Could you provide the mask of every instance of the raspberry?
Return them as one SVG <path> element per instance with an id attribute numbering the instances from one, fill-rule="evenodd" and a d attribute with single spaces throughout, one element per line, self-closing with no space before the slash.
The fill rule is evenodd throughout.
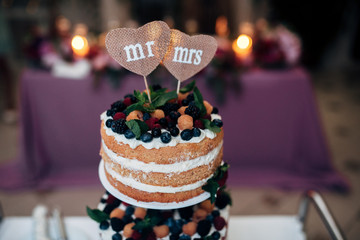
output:
<path id="1" fill-rule="evenodd" d="M 106 202 L 108 204 L 112 204 L 116 198 L 112 195 L 110 194 L 109 194 L 107 199 Z"/>
<path id="2" fill-rule="evenodd" d="M 186 114 L 191 116 L 192 117 L 194 118 L 192 119 L 198 119 L 200 116 L 200 109 L 193 104 L 188 104 L 190 105 L 186 108 L 185 113 Z"/>
<path id="3" fill-rule="evenodd" d="M 145 121 L 145 122 L 151 130 L 155 127 L 155 124 L 159 121 L 158 118 L 151 118 Z"/>
<path id="4" fill-rule="evenodd" d="M 123 97 L 125 98 L 130 98 L 132 103 L 136 103 L 137 101 L 136 97 L 132 94 L 128 94 Z"/>
<path id="5" fill-rule="evenodd" d="M 214 221 L 214 225 L 215 229 L 219 231 L 219 230 L 223 229 L 223 228 L 226 224 L 226 222 L 224 218 L 220 216 L 216 217 L 215 217 Z"/>
<path id="6" fill-rule="evenodd" d="M 130 106 L 132 103 L 131 99 L 132 98 L 129 97 L 125 98 L 123 102 L 126 106 Z"/>
<path id="7" fill-rule="evenodd" d="M 205 128 L 201 120 L 195 120 L 194 123 L 194 127 L 197 128 L 201 129 L 205 129 Z"/>
<path id="8" fill-rule="evenodd" d="M 126 117 L 126 115 L 122 112 L 118 112 L 113 116 L 113 120 L 125 119 Z"/>
<path id="9" fill-rule="evenodd" d="M 161 129 L 161 125 L 158 123 L 157 123 L 153 125 L 155 127 L 153 128 L 157 128 Z"/>
<path id="10" fill-rule="evenodd" d="M 132 239 L 136 240 L 140 240 L 141 238 L 141 233 L 135 230 L 135 232 L 134 230 L 131 236 Z"/>
<path id="11" fill-rule="evenodd" d="M 151 232 L 147 235 L 146 240 L 156 240 L 157 239 L 155 234 L 153 231 Z"/>
<path id="12" fill-rule="evenodd" d="M 202 118 L 210 120 L 211 122 L 211 115 L 206 115 Z"/>

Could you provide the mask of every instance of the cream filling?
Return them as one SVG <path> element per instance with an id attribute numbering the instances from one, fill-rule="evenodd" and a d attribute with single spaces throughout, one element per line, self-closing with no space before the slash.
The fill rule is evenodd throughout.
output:
<path id="1" fill-rule="evenodd" d="M 107 172 L 111 175 L 111 177 L 125 185 L 143 191 L 153 193 L 159 192 L 162 193 L 174 193 L 187 191 L 195 189 L 200 187 L 206 183 L 208 179 L 212 177 L 212 176 L 209 177 L 201 180 L 192 184 L 180 186 L 181 187 L 163 186 L 156 186 L 142 183 L 137 181 L 133 178 L 132 178 L 130 174 L 130 177 L 124 177 L 122 176 L 112 169 L 112 164 L 106 164 L 105 162 L 105 168 Z"/>
<path id="2" fill-rule="evenodd" d="M 211 163 L 218 155 L 223 145 L 223 141 L 215 148 L 205 155 L 194 159 L 184 161 L 171 164 L 157 164 L 153 162 L 149 163 L 145 163 L 136 159 L 128 159 L 120 156 L 115 153 L 108 148 L 102 139 L 102 146 L 104 151 L 109 158 L 114 162 L 120 164 L 124 168 L 141 171 L 146 173 L 150 172 L 171 173 L 175 173 L 187 171 L 203 165 L 207 165 Z"/>
<path id="3" fill-rule="evenodd" d="M 177 137 L 172 137 L 171 141 L 168 143 L 164 143 L 159 139 L 161 138 L 154 138 L 151 142 L 147 143 L 145 143 L 140 140 L 134 139 L 136 138 L 131 139 L 127 139 L 123 134 L 119 134 L 115 133 L 109 128 L 104 125 L 104 128 L 108 136 L 113 136 L 118 143 L 121 144 L 125 144 L 129 145 L 132 149 L 134 149 L 140 145 L 147 149 L 154 149 L 152 148 L 158 149 L 162 147 L 170 147 L 175 146 L 180 143 L 197 143 L 201 142 L 204 138 L 208 138 L 212 139 L 216 137 L 216 133 L 215 133 L 208 129 L 203 129 L 205 130 L 200 129 L 201 133 L 202 134 L 198 137 L 194 137 L 188 141 L 182 140 L 180 136 L 180 133 Z M 111 119 L 111 117 L 107 116 L 106 111 L 101 114 L 100 119 L 104 121 L 105 124 L 106 120 Z M 211 118 L 214 119 L 221 119 L 221 116 L 216 114 L 211 114 Z M 152 131 L 147 131 L 150 132 Z"/>

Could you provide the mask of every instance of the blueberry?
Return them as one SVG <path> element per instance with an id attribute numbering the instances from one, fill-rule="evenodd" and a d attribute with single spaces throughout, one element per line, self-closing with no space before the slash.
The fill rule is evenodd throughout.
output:
<path id="1" fill-rule="evenodd" d="M 110 219 L 112 229 L 116 232 L 118 232 L 122 231 L 125 225 L 124 221 L 121 219 L 115 217 Z"/>
<path id="2" fill-rule="evenodd" d="M 135 211 L 134 207 L 130 206 L 128 206 L 125 211 L 126 215 L 130 215 L 131 216 L 134 212 Z"/>
<path id="3" fill-rule="evenodd" d="M 130 139 L 135 138 L 135 134 L 129 129 L 127 130 L 126 130 L 124 134 L 127 139 Z"/>
<path id="4" fill-rule="evenodd" d="M 193 136 L 193 131 L 189 130 L 190 129 L 186 129 L 182 131 L 181 134 L 181 138 L 185 141 L 189 141 Z"/>
<path id="5" fill-rule="evenodd" d="M 112 236 L 112 240 L 122 240 L 122 236 L 118 233 L 116 233 Z"/>
<path id="6" fill-rule="evenodd" d="M 214 218 L 212 215 L 208 215 L 206 218 L 206 220 L 211 221 L 209 222 L 213 222 Z"/>
<path id="7" fill-rule="evenodd" d="M 127 224 L 130 223 L 134 221 L 132 217 L 129 215 L 125 215 L 122 219 L 126 225 Z"/>
<path id="8" fill-rule="evenodd" d="M 142 134 L 141 137 L 140 137 L 143 142 L 148 143 L 146 142 L 151 142 L 153 138 L 153 136 L 149 133 L 145 132 L 147 133 Z"/>
<path id="9" fill-rule="evenodd" d="M 153 128 L 152 131 L 152 136 L 155 138 L 157 138 L 161 136 L 161 129 L 159 128 Z"/>
<path id="10" fill-rule="evenodd" d="M 219 119 L 215 119 L 211 122 L 214 124 L 218 127 L 222 127 L 223 126 L 223 122 Z"/>
<path id="11" fill-rule="evenodd" d="M 176 225 L 176 223 L 174 219 L 173 218 L 169 218 L 165 221 L 165 225 L 169 226 L 167 227 L 171 227 L 175 225 Z"/>
<path id="12" fill-rule="evenodd" d="M 170 129 L 170 134 L 175 137 L 176 136 L 180 135 L 179 134 L 179 129 L 176 127 L 174 127 Z"/>
<path id="13" fill-rule="evenodd" d="M 102 221 L 100 224 L 100 228 L 101 230 L 105 230 L 109 228 L 110 225 L 108 221 L 104 220 L 106 221 Z"/>
<path id="14" fill-rule="evenodd" d="M 171 140 L 171 136 L 169 132 L 164 132 L 160 135 L 162 136 L 160 137 L 162 142 L 165 143 L 169 143 Z"/>
<path id="15" fill-rule="evenodd" d="M 106 203 L 106 199 L 102 198 L 101 198 L 100 202 L 102 203 Z"/>
<path id="16" fill-rule="evenodd" d="M 206 220 L 202 220 L 198 222 L 197 229 L 197 233 L 202 237 L 206 236 L 209 232 L 211 228 L 211 224 L 212 225 L 210 221 Z"/>
<path id="17" fill-rule="evenodd" d="M 191 237 L 187 235 L 181 235 L 179 238 L 179 240 L 191 240 Z"/>
<path id="18" fill-rule="evenodd" d="M 193 131 L 193 136 L 195 137 L 199 137 L 201 134 L 201 132 L 199 128 L 194 128 Z"/>
<path id="19" fill-rule="evenodd" d="M 143 114 L 143 120 L 145 121 L 151 118 L 150 114 L 146 112 Z"/>
<path id="20" fill-rule="evenodd" d="M 213 210 L 215 211 L 211 211 L 213 212 L 211 213 L 214 218 L 218 216 L 220 216 L 220 212 L 217 210 Z"/>
<path id="21" fill-rule="evenodd" d="M 167 122 L 166 118 L 162 118 L 159 120 L 159 124 L 163 127 L 167 127 Z"/>
<path id="22" fill-rule="evenodd" d="M 213 239 L 213 240 L 217 240 L 220 239 L 221 236 L 219 232 L 217 231 L 216 231 L 211 234 L 211 235 Z"/>
<path id="23" fill-rule="evenodd" d="M 109 110 L 107 110 L 106 114 L 107 116 L 111 116 L 112 117 L 115 113 L 115 111 L 111 109 Z"/>
<path id="24" fill-rule="evenodd" d="M 182 100 L 181 104 L 183 105 L 181 106 L 188 106 L 189 105 L 189 101 L 187 99 L 183 99 L 185 100 Z"/>
<path id="25" fill-rule="evenodd" d="M 113 210 L 117 207 L 116 206 L 112 204 L 107 204 L 109 205 L 106 205 L 103 211 L 105 213 L 110 214 L 112 210 Z"/>
<path id="26" fill-rule="evenodd" d="M 176 124 L 173 122 L 168 122 L 168 128 L 170 129 L 176 127 Z"/>
<path id="27" fill-rule="evenodd" d="M 177 234 L 173 234 L 170 236 L 170 240 L 178 240 L 179 239 L 179 235 Z"/>
<path id="28" fill-rule="evenodd" d="M 213 108 L 213 109 L 211 113 L 214 114 L 218 114 L 219 113 L 218 108 L 214 107 Z"/>
<path id="29" fill-rule="evenodd" d="M 113 122 L 113 120 L 112 119 L 108 119 L 106 122 L 106 126 L 109 128 L 111 128 L 111 126 Z"/>
<path id="30" fill-rule="evenodd" d="M 180 113 L 175 111 L 171 111 L 169 115 L 171 119 L 176 121 L 181 115 Z"/>

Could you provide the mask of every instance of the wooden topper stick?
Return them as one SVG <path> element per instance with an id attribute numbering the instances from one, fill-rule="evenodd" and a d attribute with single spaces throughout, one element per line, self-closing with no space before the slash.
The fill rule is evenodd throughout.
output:
<path id="1" fill-rule="evenodd" d="M 150 93 L 150 91 L 148 87 L 146 76 L 142 76 L 144 77 L 144 80 L 146 88 L 147 93 L 149 100 L 150 103 L 152 103 Z"/>
<path id="2" fill-rule="evenodd" d="M 182 81 L 178 80 L 177 91 L 178 96 L 179 95 L 180 87 L 181 82 Z"/>

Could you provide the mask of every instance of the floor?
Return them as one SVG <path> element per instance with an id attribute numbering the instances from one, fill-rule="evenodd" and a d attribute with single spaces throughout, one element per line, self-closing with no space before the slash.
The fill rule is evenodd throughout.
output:
<path id="1" fill-rule="evenodd" d="M 350 180 L 352 190 L 347 194 L 342 194 L 331 192 L 323 192 L 321 193 L 348 239 L 353 240 L 360 238 L 360 130 L 360 77 L 360 70 L 353 69 L 348 71 L 313 73 L 315 93 L 324 127 L 333 158 L 335 167 Z M 85 206 L 96 206 L 103 191 L 100 186 L 83 188 L 61 189 L 54 191 L 40 192 L 30 191 L 14 193 L 0 192 L 0 200 L 6 216 L 19 216 L 30 215 L 34 206 L 38 203 L 44 203 L 50 206 L 60 206 L 65 215 L 85 215 Z M 263 215 L 296 214 L 302 194 L 300 191 L 286 192 L 280 190 L 267 188 L 232 188 L 233 205 L 231 209 L 231 215 Z M 17 152 L 18 129 L 16 124 L 7 124 L 0 122 L 0 164 L 15 157 Z M 311 206 L 306 226 L 306 231 L 309 239 L 331 239 L 313 207 Z"/>

